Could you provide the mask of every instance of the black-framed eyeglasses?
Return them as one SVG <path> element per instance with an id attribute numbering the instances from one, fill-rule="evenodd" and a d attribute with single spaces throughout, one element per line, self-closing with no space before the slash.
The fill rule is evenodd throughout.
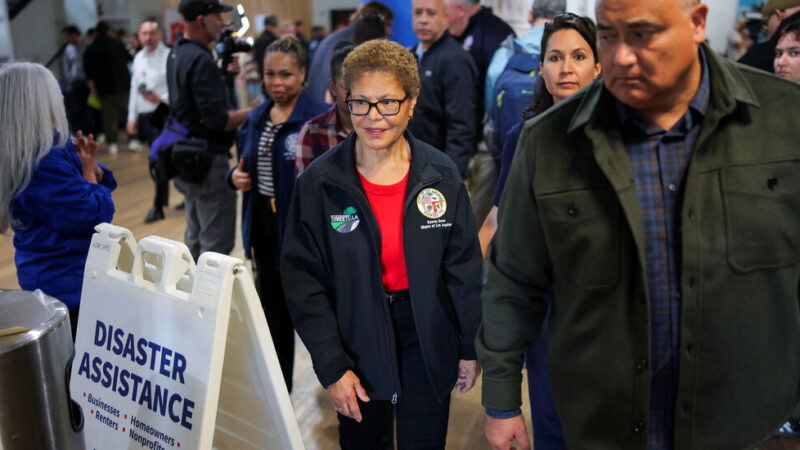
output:
<path id="1" fill-rule="evenodd" d="M 376 102 L 371 102 L 361 99 L 346 99 L 345 101 L 351 114 L 357 116 L 364 116 L 368 115 L 371 108 L 375 107 L 378 112 L 383 116 L 393 116 L 399 113 L 401 104 L 409 97 L 407 95 L 401 99 L 383 99 Z"/>

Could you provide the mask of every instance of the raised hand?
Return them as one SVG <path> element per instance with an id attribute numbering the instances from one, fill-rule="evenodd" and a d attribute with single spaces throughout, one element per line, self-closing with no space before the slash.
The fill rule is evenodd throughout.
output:
<path id="1" fill-rule="evenodd" d="M 102 169 L 98 166 L 96 158 L 99 146 L 91 133 L 87 140 L 81 131 L 78 131 L 75 142 L 76 151 L 81 161 L 82 171 L 82 175 L 89 183 L 96 184 L 102 181 L 103 173 Z"/>
<path id="2" fill-rule="evenodd" d="M 232 174 L 232 182 L 236 188 L 245 192 L 251 190 L 251 179 L 249 174 L 245 171 L 244 166 L 244 160 L 240 159 L 238 166 L 234 170 Z"/>

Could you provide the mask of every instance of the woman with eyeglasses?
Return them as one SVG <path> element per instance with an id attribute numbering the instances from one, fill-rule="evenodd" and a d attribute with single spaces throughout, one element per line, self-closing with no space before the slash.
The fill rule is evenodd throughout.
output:
<path id="1" fill-rule="evenodd" d="M 241 154 L 239 164 L 228 172 L 228 181 L 231 186 L 243 192 L 242 215 L 242 239 L 246 257 L 253 261 L 256 285 L 287 388 L 291 393 L 294 356 L 294 332 L 280 281 L 278 265 L 282 237 L 295 178 L 295 159 L 298 134 L 305 122 L 328 109 L 328 105 L 304 92 L 306 52 L 299 40 L 293 36 L 284 36 L 267 46 L 264 59 L 264 85 L 270 100 L 253 109 L 237 134 L 237 144 Z"/>
<path id="2" fill-rule="evenodd" d="M 445 154 L 416 139 L 406 129 L 419 93 L 419 74 L 413 55 L 400 45 L 383 40 L 366 42 L 349 53 L 343 64 L 343 82 L 354 130 L 343 142 L 313 161 L 298 178 L 289 214 L 281 267 L 282 277 L 294 325 L 311 355 L 316 373 L 338 414 L 341 447 L 345 449 L 377 448 L 396 415 L 397 448 L 444 448 L 452 388 L 465 392 L 473 386 L 480 370 L 475 358 L 474 338 L 480 318 L 480 276 L 481 256 L 467 193 L 456 166 Z"/>

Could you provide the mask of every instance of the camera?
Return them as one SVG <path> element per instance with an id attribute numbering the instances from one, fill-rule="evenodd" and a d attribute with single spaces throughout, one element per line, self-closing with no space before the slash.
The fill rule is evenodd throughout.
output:
<path id="1" fill-rule="evenodd" d="M 222 61 L 222 67 L 224 68 L 233 61 L 233 54 L 241 52 L 250 52 L 252 48 L 250 44 L 243 40 L 234 37 L 234 30 L 228 29 L 224 29 L 221 35 L 220 39 L 216 45 L 217 53 Z"/>

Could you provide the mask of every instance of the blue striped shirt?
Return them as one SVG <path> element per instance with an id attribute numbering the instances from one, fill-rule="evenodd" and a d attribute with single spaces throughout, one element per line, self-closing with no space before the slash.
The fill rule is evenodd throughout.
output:
<path id="1" fill-rule="evenodd" d="M 709 76 L 705 56 L 701 47 L 700 52 L 703 68 L 702 80 L 698 90 L 684 115 L 668 131 L 636 118 L 626 105 L 617 100 L 617 108 L 626 149 L 629 156 L 643 221 L 647 288 L 650 301 L 651 331 L 651 384 L 650 417 L 648 429 L 649 449 L 672 449 L 672 439 L 674 406 L 677 389 L 681 294 L 680 288 L 681 230 L 680 220 L 685 176 L 709 103 Z"/>

